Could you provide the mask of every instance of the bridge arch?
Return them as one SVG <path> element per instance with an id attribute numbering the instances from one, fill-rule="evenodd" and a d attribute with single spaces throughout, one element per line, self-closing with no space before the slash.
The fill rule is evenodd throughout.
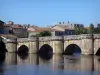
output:
<path id="1" fill-rule="evenodd" d="M 100 57 L 100 48 L 99 48 L 96 53 L 95 55 L 99 55 Z"/>
<path id="2" fill-rule="evenodd" d="M 81 53 L 81 49 L 78 45 L 74 44 L 71 44 L 67 46 L 64 52 L 64 54 L 68 55 L 72 55 L 77 53 Z"/>
<path id="3" fill-rule="evenodd" d="M 53 54 L 53 49 L 50 45 L 46 44 L 45 44 L 42 46 L 41 47 L 38 52 L 40 54 Z"/>
<path id="4" fill-rule="evenodd" d="M 29 52 L 29 48 L 25 45 L 22 45 L 18 48 L 17 53 L 23 54 L 27 54 Z"/>
<path id="5" fill-rule="evenodd" d="M 2 41 L 0 41 L 0 53 L 3 54 L 7 52 L 8 52 L 8 49 L 7 51 L 6 46 L 4 42 Z"/>

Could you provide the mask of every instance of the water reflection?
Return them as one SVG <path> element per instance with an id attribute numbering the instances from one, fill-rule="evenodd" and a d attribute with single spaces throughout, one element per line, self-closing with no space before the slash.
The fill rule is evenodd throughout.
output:
<path id="1" fill-rule="evenodd" d="M 2 73 L 6 72 L 6 74 L 5 75 L 8 73 L 8 71 L 10 74 L 8 75 L 11 75 L 12 71 L 13 71 L 14 73 L 13 69 L 11 71 L 10 69 L 10 73 L 8 68 L 7 70 L 3 69 L 5 64 L 5 67 L 9 65 L 14 65 L 17 67 L 13 67 L 17 69 L 15 69 L 16 70 L 15 72 L 17 72 L 15 75 L 21 75 L 23 74 L 28 75 L 26 74 L 35 75 L 47 75 L 45 74 L 52 75 L 50 74 L 55 75 L 67 75 L 65 74 L 71 75 L 75 74 L 76 75 L 94 75 L 92 74 L 97 75 L 95 74 L 100 75 L 100 57 L 98 56 L 92 56 L 86 55 L 88 56 L 84 55 L 78 56 L 71 55 L 73 56 L 69 55 L 68 56 L 66 55 L 56 55 L 58 54 L 52 55 L 52 58 L 48 60 L 45 60 L 36 54 L 30 54 L 27 56 L 28 57 L 24 59 L 20 58 L 20 56 L 13 53 L 8 53 L 3 57 L 0 56 L 0 73 Z"/>
<path id="2" fill-rule="evenodd" d="M 55 55 L 53 55 L 52 62 L 52 69 L 57 70 L 58 69 L 63 70 L 64 68 L 64 59 L 63 55 L 58 54 L 60 55 L 57 54 Z"/>
<path id="3" fill-rule="evenodd" d="M 17 61 L 18 65 L 25 64 L 29 64 L 38 65 L 39 63 L 39 59 L 37 55 L 35 54 L 29 54 L 26 59 L 22 59 L 21 57 L 17 55 Z"/>
<path id="4" fill-rule="evenodd" d="M 7 51 L 5 44 L 3 41 L 0 41 L 0 54 L 5 54 Z"/>
<path id="5" fill-rule="evenodd" d="M 42 57 L 44 55 L 53 54 L 53 50 L 52 47 L 47 44 L 44 44 L 40 49 L 38 52 L 38 54 L 42 54 Z"/>
<path id="6" fill-rule="evenodd" d="M 38 54 L 40 58 L 44 60 L 48 60 L 52 59 L 53 54 Z"/>
<path id="7" fill-rule="evenodd" d="M 5 55 L 6 54 L 0 54 L 0 75 L 2 74 L 3 75 L 4 70 L 3 65 L 4 67 Z"/>
<path id="8" fill-rule="evenodd" d="M 72 63 L 78 63 L 80 58 L 80 56 L 70 55 L 66 55 L 68 56 L 64 56 L 65 62 Z"/>
<path id="9" fill-rule="evenodd" d="M 18 56 L 22 59 L 24 60 L 28 58 L 28 53 L 18 53 Z"/>
<path id="10" fill-rule="evenodd" d="M 6 53 L 5 64 L 6 65 L 17 65 L 17 57 L 16 53 Z"/>

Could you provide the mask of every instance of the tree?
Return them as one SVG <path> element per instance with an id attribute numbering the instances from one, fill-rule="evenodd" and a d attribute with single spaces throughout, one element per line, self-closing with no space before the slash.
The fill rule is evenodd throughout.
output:
<path id="1" fill-rule="evenodd" d="M 100 33 L 100 23 L 97 24 L 96 33 Z"/>
<path id="2" fill-rule="evenodd" d="M 92 24 L 90 24 L 88 32 L 89 33 L 91 34 L 94 33 L 94 25 Z"/>
<path id="3" fill-rule="evenodd" d="M 80 34 L 80 30 L 79 27 L 75 26 L 75 34 L 78 35 Z"/>
<path id="4" fill-rule="evenodd" d="M 87 28 L 75 26 L 75 34 L 78 35 L 83 34 L 87 34 L 87 30 L 88 32 Z"/>
<path id="5" fill-rule="evenodd" d="M 100 28 L 100 23 L 98 23 L 97 26 L 97 28 Z"/>
<path id="6" fill-rule="evenodd" d="M 88 32 L 87 28 L 83 28 L 82 30 L 82 34 L 87 34 Z"/>
<path id="7" fill-rule="evenodd" d="M 45 36 L 51 36 L 51 32 L 47 31 L 43 31 L 38 34 L 36 35 Z"/>

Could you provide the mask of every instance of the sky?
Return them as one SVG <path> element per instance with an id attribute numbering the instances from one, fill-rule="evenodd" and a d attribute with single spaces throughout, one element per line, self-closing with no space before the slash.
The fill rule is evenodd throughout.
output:
<path id="1" fill-rule="evenodd" d="M 74 23 L 81 23 L 85 25 L 85 26 L 89 26 L 90 23 L 93 23 L 95 25 L 98 23 L 100 23 L 100 0 L 0 0 L 0 19 L 5 22 L 7 23 L 7 21 L 13 21 L 14 23 L 21 24 L 28 24 L 40 26 L 46 26 L 55 24 L 59 22 L 69 22 L 67 21 Z"/>

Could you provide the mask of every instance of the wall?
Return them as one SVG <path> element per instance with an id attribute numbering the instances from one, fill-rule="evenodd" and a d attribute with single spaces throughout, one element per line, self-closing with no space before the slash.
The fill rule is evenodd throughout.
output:
<path id="1" fill-rule="evenodd" d="M 14 34 L 20 38 L 27 38 L 28 36 L 28 34 L 27 29 L 21 28 L 13 28 L 13 30 Z"/>
<path id="2" fill-rule="evenodd" d="M 9 26 L 4 26 L 4 34 L 9 34 L 9 31 L 11 27 Z"/>
<path id="3" fill-rule="evenodd" d="M 37 33 L 38 35 L 38 32 L 34 32 L 30 31 L 28 33 L 28 37 L 35 36 Z"/>

